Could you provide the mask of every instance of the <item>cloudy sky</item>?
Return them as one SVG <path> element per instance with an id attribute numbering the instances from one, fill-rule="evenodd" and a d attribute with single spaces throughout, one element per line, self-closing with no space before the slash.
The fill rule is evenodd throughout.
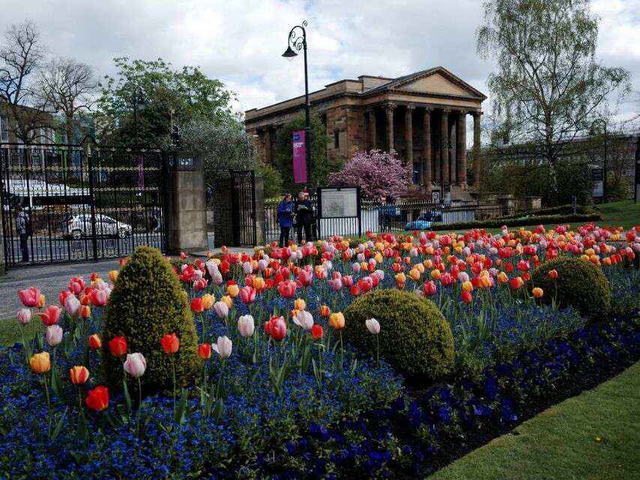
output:
<path id="1" fill-rule="evenodd" d="M 304 93 L 302 58 L 289 62 L 281 57 L 290 27 L 306 19 L 308 24 L 310 89 L 314 90 L 334 81 L 365 74 L 395 77 L 438 65 L 445 67 L 487 94 L 486 81 L 493 64 L 478 57 L 475 46 L 475 32 L 482 20 L 481 0 L 307 0 L 0 0 L 1 28 L 30 18 L 39 26 L 45 43 L 53 54 L 75 57 L 95 67 L 101 74 L 114 73 L 112 59 L 117 56 L 145 59 L 164 58 L 177 67 L 184 65 L 200 66 L 206 74 L 221 80 L 239 96 L 238 110 L 257 108 Z M 593 9 L 601 18 L 598 57 L 608 66 L 623 66 L 632 72 L 633 90 L 640 92 L 640 0 L 594 0 Z M 625 118 L 640 110 L 640 93 L 621 106 L 621 113 Z"/>

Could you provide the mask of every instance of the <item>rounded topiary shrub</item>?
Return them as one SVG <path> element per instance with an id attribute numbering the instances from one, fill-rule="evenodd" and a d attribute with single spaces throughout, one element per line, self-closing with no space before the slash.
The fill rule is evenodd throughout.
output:
<path id="1" fill-rule="evenodd" d="M 139 247 L 121 270 L 111 294 L 106 313 L 103 334 L 103 362 L 108 383 L 115 387 L 121 386 L 123 377 L 123 358 L 112 357 L 109 347 L 109 341 L 116 337 L 124 336 L 128 345 L 128 353 L 140 352 L 146 358 L 147 368 L 142 378 L 143 391 L 147 392 L 173 388 L 173 372 L 174 364 L 177 384 L 182 386 L 197 379 L 202 365 L 197 355 L 197 335 L 194 320 L 187 297 L 169 263 L 158 250 L 150 247 Z M 164 334 L 175 334 L 180 342 L 179 351 L 173 354 L 165 354 L 160 343 Z M 128 378 L 132 388 L 136 388 L 138 383 Z"/>
<path id="2" fill-rule="evenodd" d="M 556 304 L 561 308 L 571 306 L 575 308 L 584 316 L 595 318 L 604 316 L 609 312 L 612 298 L 611 289 L 607 279 L 598 267 L 587 261 L 576 258 L 564 257 L 558 257 L 543 264 L 534 271 L 530 283 L 530 289 L 537 287 L 543 288 L 544 293 L 543 300 L 549 304 L 555 299 Z M 548 272 L 552 270 L 556 270 L 559 276 L 555 279 L 551 279 Z"/>
<path id="3" fill-rule="evenodd" d="M 356 348 L 371 355 L 376 356 L 377 342 L 376 335 L 370 333 L 364 323 L 371 318 L 377 319 L 381 327 L 379 337 L 380 355 L 399 371 L 412 376 L 418 376 L 435 379 L 447 373 L 452 365 L 454 357 L 454 343 L 450 326 L 434 303 L 415 294 L 395 289 L 378 289 L 370 292 L 354 301 L 344 312 L 345 318 L 344 338 Z"/>

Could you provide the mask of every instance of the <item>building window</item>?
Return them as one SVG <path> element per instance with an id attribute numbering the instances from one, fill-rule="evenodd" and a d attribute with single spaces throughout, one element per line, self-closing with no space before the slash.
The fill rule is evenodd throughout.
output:
<path id="1" fill-rule="evenodd" d="M 8 142 L 9 140 L 8 124 L 8 120 L 7 116 L 0 115 L 0 141 L 3 142 Z"/>
<path id="2" fill-rule="evenodd" d="M 336 149 L 336 150 L 340 148 L 340 132 L 339 130 L 335 130 L 334 133 L 334 149 Z"/>

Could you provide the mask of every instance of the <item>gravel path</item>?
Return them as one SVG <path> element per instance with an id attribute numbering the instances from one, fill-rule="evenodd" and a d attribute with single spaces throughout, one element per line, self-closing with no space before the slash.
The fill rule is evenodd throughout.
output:
<path id="1" fill-rule="evenodd" d="M 17 310 L 22 307 L 17 294 L 18 290 L 34 286 L 40 289 L 45 296 L 48 304 L 57 303 L 57 297 L 62 289 L 66 289 L 69 281 L 72 277 L 80 275 L 88 282 L 90 274 L 97 271 L 103 278 L 108 278 L 108 271 L 119 268 L 119 259 L 107 261 L 58 265 L 49 265 L 33 267 L 29 266 L 16 268 L 9 271 L 4 277 L 0 277 L 0 321 L 9 318 L 13 318 Z"/>

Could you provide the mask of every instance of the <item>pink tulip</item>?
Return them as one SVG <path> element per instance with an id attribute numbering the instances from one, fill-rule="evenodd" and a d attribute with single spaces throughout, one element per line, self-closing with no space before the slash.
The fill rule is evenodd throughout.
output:
<path id="1" fill-rule="evenodd" d="M 146 360 L 141 353 L 133 353 L 131 354 L 127 354 L 127 358 L 123 365 L 124 370 L 130 375 L 135 378 L 138 378 L 145 374 L 147 363 L 146 365 Z"/>
<path id="2" fill-rule="evenodd" d="M 254 332 L 255 328 L 254 318 L 250 315 L 244 315 L 239 318 L 238 323 L 238 330 L 241 336 L 245 338 L 252 336 Z"/>
<path id="3" fill-rule="evenodd" d="M 57 325 L 52 325 L 47 327 L 45 334 L 45 338 L 49 346 L 54 347 L 61 343 L 63 335 L 63 331 L 61 327 Z"/>
<path id="4" fill-rule="evenodd" d="M 221 359 L 229 358 L 232 352 L 232 341 L 228 337 L 224 336 L 225 337 L 218 337 L 217 343 L 211 345 L 213 350 L 215 350 L 219 355 Z"/>
<path id="5" fill-rule="evenodd" d="M 30 323 L 32 315 L 32 313 L 30 309 L 24 308 L 22 309 L 21 309 L 17 312 L 16 316 L 19 322 L 23 325 Z"/>
<path id="6" fill-rule="evenodd" d="M 252 262 L 248 261 L 246 262 L 244 262 L 242 266 L 244 274 L 247 275 L 253 273 L 253 269 Z"/>
<path id="7" fill-rule="evenodd" d="M 18 293 L 19 298 L 25 307 L 37 307 L 41 294 L 39 290 L 35 287 L 31 287 L 24 290 L 19 290 Z"/>
<path id="8" fill-rule="evenodd" d="M 77 299 L 75 295 L 72 294 L 66 297 L 64 304 L 64 307 L 66 311 L 70 316 L 75 317 L 80 309 L 81 305 L 80 301 Z"/>
<path id="9" fill-rule="evenodd" d="M 373 318 L 366 320 L 365 324 L 370 333 L 376 335 L 380 333 L 380 325 L 378 321 L 374 318 Z"/>
<path id="10" fill-rule="evenodd" d="M 41 318 L 42 322 L 45 326 L 49 326 L 54 325 L 58 322 L 62 312 L 61 308 L 52 305 L 47 308 L 44 312 L 36 314 Z"/>
<path id="11" fill-rule="evenodd" d="M 229 309 L 226 303 L 222 302 L 223 301 L 219 301 L 214 304 L 214 310 L 218 316 L 222 318 L 226 318 L 227 317 L 229 313 Z"/>
<path id="12" fill-rule="evenodd" d="M 314 324 L 314 322 L 312 314 L 304 310 L 300 310 L 293 318 L 294 323 L 302 328 L 306 331 L 310 331 Z"/>
<path id="13" fill-rule="evenodd" d="M 240 296 L 243 303 L 248 304 L 255 302 L 256 296 L 256 289 L 250 286 L 246 286 L 240 289 Z"/>

